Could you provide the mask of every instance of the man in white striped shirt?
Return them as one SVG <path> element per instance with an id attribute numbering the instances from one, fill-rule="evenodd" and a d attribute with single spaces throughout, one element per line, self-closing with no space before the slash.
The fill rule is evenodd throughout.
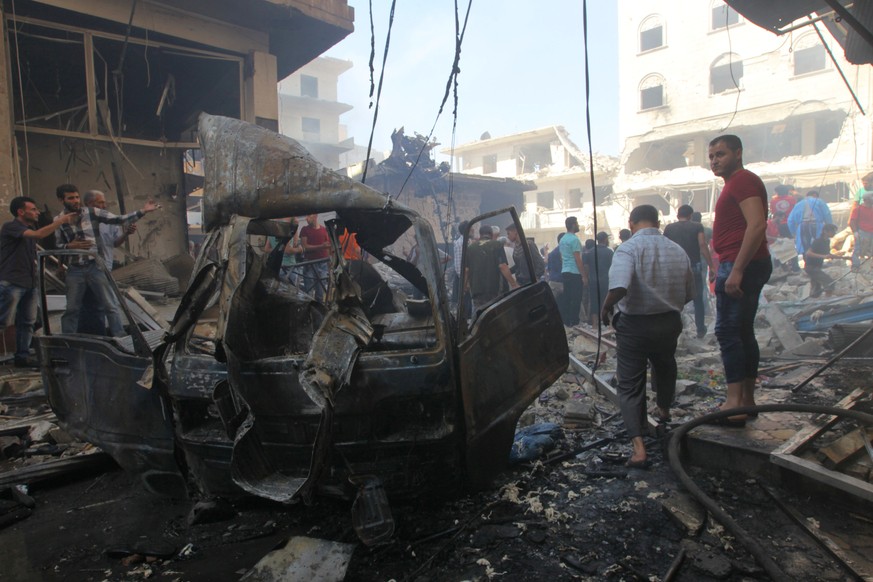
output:
<path id="1" fill-rule="evenodd" d="M 617 376 L 621 413 L 634 450 L 627 462 L 628 467 L 646 468 L 649 464 L 642 436 L 646 421 L 646 384 L 647 362 L 652 364 L 652 384 L 656 393 L 657 417 L 663 421 L 669 420 L 670 408 L 674 397 L 677 372 L 675 353 L 678 337 L 682 330 L 681 311 L 694 296 L 693 274 L 688 257 L 682 247 L 663 236 L 659 229 L 660 223 L 657 209 L 650 205 L 641 205 L 632 210 L 629 221 L 632 237 L 616 249 L 609 273 L 609 291 L 602 307 L 601 320 L 607 324 L 612 320 L 617 340 Z"/>

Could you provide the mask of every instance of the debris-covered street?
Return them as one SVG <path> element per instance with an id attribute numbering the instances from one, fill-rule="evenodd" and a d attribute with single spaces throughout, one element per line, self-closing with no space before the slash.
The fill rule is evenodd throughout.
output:
<path id="1" fill-rule="evenodd" d="M 648 440 L 654 463 L 648 471 L 624 467 L 627 447 L 616 405 L 586 377 L 596 349 L 596 335 L 586 326 L 569 330 L 568 339 L 574 363 L 559 381 L 542 393 L 521 417 L 518 428 L 535 427 L 534 435 L 513 451 L 522 457 L 486 491 L 442 498 L 439 493 L 390 500 L 396 529 L 389 542 L 367 548 L 353 532 L 349 502 L 318 498 L 311 507 L 298 503 L 289 506 L 253 498 L 172 500 L 151 495 L 91 445 L 73 442 L 58 428 L 46 403 L 39 375 L 6 369 L 2 386 L 3 514 L 4 580 L 237 580 L 273 549 L 302 536 L 345 548 L 344 559 L 321 562 L 329 580 L 347 567 L 346 580 L 486 580 L 490 579 L 727 580 L 769 579 L 740 541 L 724 530 L 679 483 L 665 456 L 669 429 L 704 412 L 721 397 L 717 350 L 711 337 L 696 340 L 686 327 L 679 352 L 680 380 L 671 426 L 661 426 Z M 761 447 L 793 438 L 811 417 L 766 412 L 742 429 L 705 427 L 692 434 L 685 467 L 696 484 L 722 507 L 771 555 L 786 575 L 795 579 L 837 580 L 870 578 L 873 522 L 868 491 L 871 461 L 861 445 L 844 442 L 855 428 L 844 422 L 818 440 L 803 457 L 861 482 L 854 496 L 834 486 L 835 478 L 799 479 L 797 473 L 774 467 Z M 793 394 L 791 390 L 814 372 L 847 341 L 833 331 L 802 332 L 803 344 L 820 346 L 816 355 L 790 355 L 780 340 L 813 308 L 824 316 L 864 298 L 836 293 L 832 300 L 776 301 L 763 310 L 780 309 L 789 325 L 777 331 L 767 316 L 759 318 L 759 337 L 768 355 L 761 372 L 761 404 L 788 402 L 834 406 L 858 390 L 852 404 L 869 411 L 869 361 L 863 351 L 851 352 Z M 606 331 L 602 345 L 604 356 L 597 378 L 608 385 L 613 352 Z M 767 290 L 773 297 L 797 293 L 790 279 Z"/>

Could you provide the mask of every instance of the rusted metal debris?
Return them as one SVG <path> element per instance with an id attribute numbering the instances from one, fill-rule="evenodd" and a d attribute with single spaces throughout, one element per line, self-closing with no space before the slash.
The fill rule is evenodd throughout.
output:
<path id="1" fill-rule="evenodd" d="M 382 493 L 392 497 L 451 492 L 466 486 L 483 487 L 506 466 L 518 418 L 529 404 L 568 369 L 567 339 L 548 283 L 538 282 L 502 293 L 490 306 L 469 318 L 450 309 L 441 260 L 430 224 L 415 212 L 364 185 L 323 168 L 294 140 L 237 120 L 203 115 L 199 125 L 205 160 L 205 225 L 210 229 L 175 318 L 160 343 L 149 342 L 137 326 L 129 326 L 127 339 L 48 333 L 38 341 L 48 400 L 68 433 L 98 445 L 126 469 L 139 475 L 147 489 L 164 494 L 187 494 L 193 488 L 209 495 L 250 494 L 285 502 L 320 494 L 357 498 L 356 529 L 378 542 L 394 528 Z M 271 219 L 317 213 L 336 213 L 326 224 L 333 244 L 325 300 L 320 302 L 296 285 L 279 279 L 258 243 L 265 236 L 290 237 L 289 224 Z M 345 229 L 353 233 L 369 260 L 346 260 L 336 242 Z M 523 232 L 513 209 L 486 215 L 500 227 L 513 222 Z M 409 261 L 401 251 L 413 242 L 418 243 L 418 258 Z"/>

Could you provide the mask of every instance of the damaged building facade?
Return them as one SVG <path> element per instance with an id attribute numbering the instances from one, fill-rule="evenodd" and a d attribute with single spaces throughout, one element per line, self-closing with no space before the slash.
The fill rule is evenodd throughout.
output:
<path id="1" fill-rule="evenodd" d="M 623 148 L 621 166 L 614 183 L 614 200 L 628 207 L 648 203 L 671 216 L 682 203 L 704 212 L 712 211 L 722 183 L 708 170 L 708 141 L 722 133 L 738 134 L 743 141 L 745 166 L 760 176 L 770 190 L 779 183 L 794 184 L 801 194 L 815 188 L 828 203 L 848 200 L 860 185 L 860 178 L 873 168 L 873 132 L 868 114 L 873 108 L 870 67 L 850 64 L 831 32 L 836 23 L 826 17 L 814 25 L 787 27 L 780 37 L 763 30 L 720 0 L 704 2 L 658 0 L 644 5 L 626 0 L 619 2 L 620 131 Z"/>
<path id="2" fill-rule="evenodd" d="M 593 211 L 589 159 L 570 139 L 567 131 L 561 126 L 551 126 L 505 136 L 492 137 L 486 132 L 481 139 L 441 152 L 456 156 L 455 166 L 464 174 L 511 178 L 532 183 L 535 187 L 524 194 L 523 206 L 519 208 L 526 234 L 536 240 L 538 244 L 553 244 L 558 233 L 565 231 L 564 219 L 572 215 L 579 216 L 582 229 L 593 236 Z M 618 163 L 618 159 L 603 155 L 594 155 L 594 177 L 596 185 L 596 199 L 599 207 L 612 193 L 612 182 Z M 625 219 L 617 213 L 598 212 L 598 230 L 617 230 L 624 227 Z"/>
<path id="3" fill-rule="evenodd" d="M 277 82 L 352 32 L 354 13 L 345 1 L 254 0 L 201 2 L 194 0 L 35 0 L 28 2 L 3 1 L 3 97 L 0 101 L 0 202 L 5 207 L 14 195 L 27 194 L 53 214 L 61 209 L 55 197 L 55 186 L 70 181 L 83 191 L 94 188 L 106 191 L 109 211 L 124 212 L 140 207 L 149 197 L 160 203 L 164 210 L 141 221 L 138 235 L 130 239 L 130 251 L 136 256 L 166 258 L 188 251 L 183 152 L 196 147 L 197 116 L 203 111 L 241 119 L 273 129 L 278 129 Z"/>

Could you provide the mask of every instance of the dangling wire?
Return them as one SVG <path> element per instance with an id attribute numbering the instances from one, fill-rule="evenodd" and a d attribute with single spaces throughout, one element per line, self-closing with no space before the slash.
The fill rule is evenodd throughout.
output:
<path id="1" fill-rule="evenodd" d="M 455 0 L 455 52 L 451 71 L 446 84 L 444 95 L 432 126 L 418 153 L 416 158 L 398 192 L 397 196 L 399 197 L 419 164 L 420 160 L 432 137 L 439 119 L 443 112 L 450 93 L 453 95 L 453 119 L 451 145 L 452 158 L 454 154 L 458 113 L 458 76 L 460 72 L 459 66 L 461 51 L 473 0 L 468 0 L 463 27 L 460 26 L 458 2 Z M 446 220 L 441 222 L 441 228 L 444 241 L 449 242 L 448 226 L 451 222 L 453 207 L 453 175 L 450 167 L 449 178 L 449 188 L 447 204 Z M 446 263 L 444 271 L 448 268 Z"/>
<path id="2" fill-rule="evenodd" d="M 362 176 L 361 182 L 366 184 L 366 179 L 369 167 L 369 162 L 378 115 L 380 101 L 387 59 L 390 43 L 391 32 L 393 25 L 396 2 L 396 0 L 392 0 L 389 18 L 389 23 L 387 32 L 382 64 L 375 104 L 372 125 L 365 160 L 365 165 Z M 372 25 L 371 25 L 371 55 L 370 66 L 372 71 L 372 63 L 375 51 L 375 43 Z M 372 0 L 371 1 L 371 22 L 372 24 Z"/>
<path id="3" fill-rule="evenodd" d="M 588 50 L 587 0 L 583 0 L 583 27 L 585 98 L 586 124 L 589 155 L 589 173 L 591 185 L 592 199 L 593 225 L 595 236 L 595 242 L 598 228 L 597 217 L 597 201 L 594 168 L 594 159 L 592 141 L 590 106 L 590 82 Z M 598 310 L 603 302 L 600 291 L 599 270 L 599 262 L 596 241 L 594 251 L 594 277 L 589 277 L 589 286 L 592 280 L 597 280 L 596 290 L 589 289 L 589 295 L 592 291 L 596 292 Z M 592 367 L 592 373 L 596 372 L 601 356 L 602 330 L 602 324 L 598 324 L 597 329 L 597 348 L 595 358 Z M 600 321 L 599 312 L 596 321 Z"/>
<path id="4" fill-rule="evenodd" d="M 19 22 L 17 21 L 16 6 L 15 0 L 12 0 L 11 4 L 14 24 L 13 31 L 19 88 L 19 97 L 21 104 L 22 117 L 24 129 L 23 134 L 25 158 L 24 162 L 25 180 L 27 187 L 23 194 L 30 194 L 29 151 L 26 106 L 24 96 L 24 88 L 21 70 L 21 62 L 18 32 Z"/>

